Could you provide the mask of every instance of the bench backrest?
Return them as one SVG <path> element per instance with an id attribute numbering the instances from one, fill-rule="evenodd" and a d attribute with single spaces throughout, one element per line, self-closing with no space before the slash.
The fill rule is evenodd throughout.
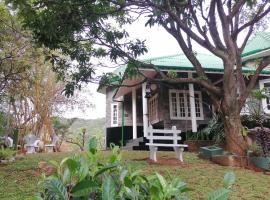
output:
<path id="1" fill-rule="evenodd" d="M 152 129 L 154 128 L 150 125 L 147 129 L 147 134 L 146 138 L 149 140 L 149 144 L 155 144 L 154 140 L 164 140 L 173 141 L 173 144 L 178 144 L 178 140 L 179 142 L 182 138 L 178 135 L 181 133 L 181 130 L 177 130 L 176 127 L 177 126 L 172 126 L 172 129 Z M 170 144 L 171 146 L 171 143 L 167 143 Z"/>

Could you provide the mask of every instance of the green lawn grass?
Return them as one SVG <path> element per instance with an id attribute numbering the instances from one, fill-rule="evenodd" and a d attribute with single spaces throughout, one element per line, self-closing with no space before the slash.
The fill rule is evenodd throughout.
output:
<path id="1" fill-rule="evenodd" d="M 131 168 L 141 170 L 145 174 L 151 174 L 158 172 L 168 178 L 173 177 L 178 177 L 182 180 L 185 181 L 191 189 L 193 190 L 186 195 L 191 199 L 204 199 L 208 193 L 222 186 L 222 181 L 224 174 L 228 171 L 234 171 L 237 179 L 232 192 L 230 199 L 235 200 L 242 199 L 251 200 L 260 199 L 270 200 L 270 176 L 244 169 L 239 168 L 223 167 L 204 160 L 198 159 L 196 154 L 190 153 L 185 153 L 184 158 L 187 166 L 151 165 L 149 164 L 143 159 L 148 157 L 148 152 L 138 151 L 123 151 L 123 162 Z M 55 153 L 51 154 L 46 154 L 26 155 L 28 156 L 18 158 L 15 163 L 4 165 L 0 165 L 0 200 L 15 200 L 20 199 L 24 200 L 34 195 L 42 187 L 37 183 L 40 179 L 37 167 L 39 161 L 43 160 L 47 161 L 52 160 L 60 160 L 64 157 L 71 155 L 70 153 Z M 158 157 L 174 157 L 174 152 L 158 152 Z M 101 159 L 105 159 L 109 152 L 101 152 L 100 155 Z"/>

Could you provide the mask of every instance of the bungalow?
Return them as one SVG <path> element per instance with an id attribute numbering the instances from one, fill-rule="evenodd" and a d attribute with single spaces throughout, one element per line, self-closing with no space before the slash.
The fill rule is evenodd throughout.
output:
<path id="1" fill-rule="evenodd" d="M 127 87 L 100 87 L 97 91 L 106 95 L 106 137 L 107 147 L 111 143 L 120 144 L 121 142 L 126 143 L 133 140 L 133 149 L 138 148 L 139 142 L 146 136 L 147 128 L 151 125 L 156 129 L 171 129 L 173 125 L 183 132 L 191 131 L 196 133 L 198 129 L 206 126 L 212 115 L 213 111 L 213 107 L 209 97 L 198 85 L 190 83 L 184 84 L 179 84 L 174 86 L 165 84 L 155 84 L 145 83 L 139 84 L 142 80 L 139 78 L 123 79 L 121 84 Z M 244 66 L 242 70 L 246 73 L 254 72 L 255 60 L 259 58 L 270 56 L 270 33 L 262 32 L 255 35 L 248 43 L 242 55 Z M 196 77 L 196 73 L 192 65 L 184 54 L 159 57 L 144 60 L 145 63 L 153 64 L 159 69 L 168 73 L 168 71 L 177 73 L 179 77 Z M 212 55 L 198 53 L 197 58 L 202 64 L 209 79 L 216 85 L 222 85 L 223 64 L 221 59 Z M 270 87 L 270 70 L 267 69 L 261 72 L 257 87 L 259 88 Z M 154 78 L 158 75 L 155 70 L 148 68 L 140 68 L 139 70 L 147 77 Z M 270 113 L 270 99 L 264 99 L 262 103 L 265 113 Z M 121 66 L 113 73 L 125 72 L 127 66 Z"/>

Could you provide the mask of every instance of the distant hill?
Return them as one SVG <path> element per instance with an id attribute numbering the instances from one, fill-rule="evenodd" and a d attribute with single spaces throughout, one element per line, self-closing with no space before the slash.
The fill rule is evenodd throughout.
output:
<path id="1" fill-rule="evenodd" d="M 90 135 L 105 135 L 105 118 L 93 119 L 79 119 L 77 118 L 74 122 L 70 128 L 70 131 L 75 134 L 81 132 L 82 127 L 83 128 L 86 128 L 86 132 Z"/>
<path id="2" fill-rule="evenodd" d="M 84 119 L 76 118 L 73 120 L 75 120 L 69 129 L 70 132 L 75 135 L 78 133 L 80 133 L 82 128 L 86 128 L 86 132 L 90 135 L 94 135 L 103 136 L 105 135 L 105 118 L 91 119 Z M 61 122 L 66 123 L 68 119 L 64 118 L 60 118 L 60 120 Z"/>

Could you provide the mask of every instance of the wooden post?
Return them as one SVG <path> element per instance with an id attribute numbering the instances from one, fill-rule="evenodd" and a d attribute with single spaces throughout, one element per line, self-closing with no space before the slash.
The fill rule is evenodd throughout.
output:
<path id="1" fill-rule="evenodd" d="M 196 117 L 195 102 L 194 87 L 195 86 L 191 83 L 189 83 L 189 96 L 190 104 L 191 120 L 192 128 L 192 132 L 197 132 L 197 122 Z M 192 73 L 188 73 L 188 77 L 191 78 L 192 78 Z"/>
<path id="2" fill-rule="evenodd" d="M 133 139 L 136 139 L 137 137 L 137 108 L 136 103 L 137 105 L 136 98 L 136 88 L 134 88 L 136 87 L 132 88 L 132 114 L 133 130 Z"/>
<path id="3" fill-rule="evenodd" d="M 147 134 L 148 122 L 148 111 L 147 98 L 145 98 L 146 92 L 146 83 L 143 83 L 142 86 L 142 98 L 143 114 L 143 126 L 144 136 L 145 138 Z"/>

